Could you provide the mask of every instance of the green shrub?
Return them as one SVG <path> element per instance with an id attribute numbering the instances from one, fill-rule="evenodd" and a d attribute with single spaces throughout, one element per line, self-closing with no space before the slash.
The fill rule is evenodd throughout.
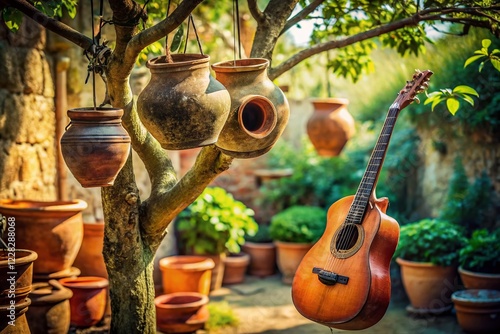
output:
<path id="1" fill-rule="evenodd" d="M 180 247 L 184 253 L 207 254 L 217 254 L 227 251 L 233 253 L 238 253 L 245 240 L 245 235 L 253 235 L 258 231 L 258 226 L 253 217 L 254 212 L 240 201 L 235 200 L 233 196 L 220 187 L 208 187 L 203 192 L 195 201 L 179 214 L 176 222 L 176 226 L 179 238 Z"/>
<path id="2" fill-rule="evenodd" d="M 239 319 L 233 310 L 227 302 L 211 302 L 208 304 L 208 308 L 210 316 L 209 319 L 205 325 L 205 329 L 210 333 L 217 333 L 221 329 L 228 327 L 237 327 L 239 323 Z"/>
<path id="3" fill-rule="evenodd" d="M 326 211 L 318 207 L 306 206 L 292 206 L 275 215 L 271 220 L 270 229 L 271 239 L 285 242 L 306 243 L 316 242 L 321 236 L 326 226 Z"/>
<path id="4" fill-rule="evenodd" d="M 498 229 L 491 233 L 485 229 L 481 229 L 473 232 L 472 236 L 467 242 L 466 246 L 460 250 L 459 257 L 460 255 L 460 265 L 466 270 L 477 272 L 495 274 L 500 274 L 500 230 Z"/>
<path id="5" fill-rule="evenodd" d="M 259 228 L 256 234 L 252 236 L 248 234 L 245 238 L 246 241 L 257 243 L 265 243 L 272 242 L 272 239 L 270 235 L 269 229 L 270 229 L 269 225 L 259 225 Z"/>
<path id="6" fill-rule="evenodd" d="M 460 227 L 447 221 L 432 219 L 424 219 L 417 222 L 409 224 L 401 227 L 399 243 L 394 256 L 407 260 L 417 262 L 429 262 L 436 265 L 447 266 L 458 264 L 459 251 L 465 244 L 466 240 Z"/>

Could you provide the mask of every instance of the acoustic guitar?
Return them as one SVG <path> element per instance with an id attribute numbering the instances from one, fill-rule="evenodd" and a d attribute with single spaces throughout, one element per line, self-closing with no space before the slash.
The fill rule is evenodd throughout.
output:
<path id="1" fill-rule="evenodd" d="M 376 198 L 375 189 L 395 123 L 400 111 L 414 101 L 419 102 L 416 95 L 426 89 L 432 72 L 428 70 L 422 72 L 417 70 L 412 79 L 400 92 L 388 112 L 380 135 L 370 158 L 369 163 L 355 195 L 343 198 L 332 204 L 328 211 L 326 228 L 323 235 L 304 257 L 296 272 L 292 286 L 292 296 L 295 307 L 303 316 L 313 321 L 333 328 L 349 330 L 358 330 L 367 328 L 377 323 L 384 315 L 389 304 L 391 292 L 389 266 L 397 245 L 399 236 L 399 224 L 386 214 L 388 198 Z"/>

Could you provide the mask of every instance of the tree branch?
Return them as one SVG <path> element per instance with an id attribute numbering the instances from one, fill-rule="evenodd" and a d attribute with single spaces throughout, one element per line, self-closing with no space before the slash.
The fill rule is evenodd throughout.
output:
<path id="1" fill-rule="evenodd" d="M 262 12 L 258 7 L 257 2 L 257 0 L 249 0 L 247 1 L 249 10 L 252 16 L 258 24 L 259 23 L 264 21 L 264 16 Z"/>
<path id="2" fill-rule="evenodd" d="M 280 35 L 284 34 L 285 32 L 307 17 L 308 15 L 318 8 L 320 4 L 324 2 L 326 0 L 315 0 L 308 5 L 301 11 L 298 13 L 287 22 L 280 33 Z"/>
<path id="3" fill-rule="evenodd" d="M 93 39 L 88 37 L 59 21 L 47 16 L 38 10 L 27 1 L 25 0 L 0 0 L 3 6 L 15 8 L 45 28 L 61 36 L 85 50 L 89 50 L 93 43 Z"/>

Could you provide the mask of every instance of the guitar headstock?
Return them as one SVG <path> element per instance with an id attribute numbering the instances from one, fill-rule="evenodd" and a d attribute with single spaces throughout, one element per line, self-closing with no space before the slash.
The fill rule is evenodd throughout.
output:
<path id="1" fill-rule="evenodd" d="M 412 79 L 412 80 L 407 82 L 405 87 L 399 92 L 398 97 L 395 102 L 399 104 L 400 111 L 401 110 L 410 104 L 415 101 L 418 103 L 420 102 L 416 95 L 425 91 L 428 87 L 428 83 L 433 72 L 429 70 L 421 71 L 416 69 Z"/>

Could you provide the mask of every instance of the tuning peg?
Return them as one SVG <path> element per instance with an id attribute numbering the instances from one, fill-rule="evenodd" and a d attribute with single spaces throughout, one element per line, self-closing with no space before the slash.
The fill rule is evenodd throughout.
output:
<path id="1" fill-rule="evenodd" d="M 420 101 L 418 97 L 415 97 L 411 100 L 414 100 L 412 101 L 418 104 L 420 104 Z"/>

